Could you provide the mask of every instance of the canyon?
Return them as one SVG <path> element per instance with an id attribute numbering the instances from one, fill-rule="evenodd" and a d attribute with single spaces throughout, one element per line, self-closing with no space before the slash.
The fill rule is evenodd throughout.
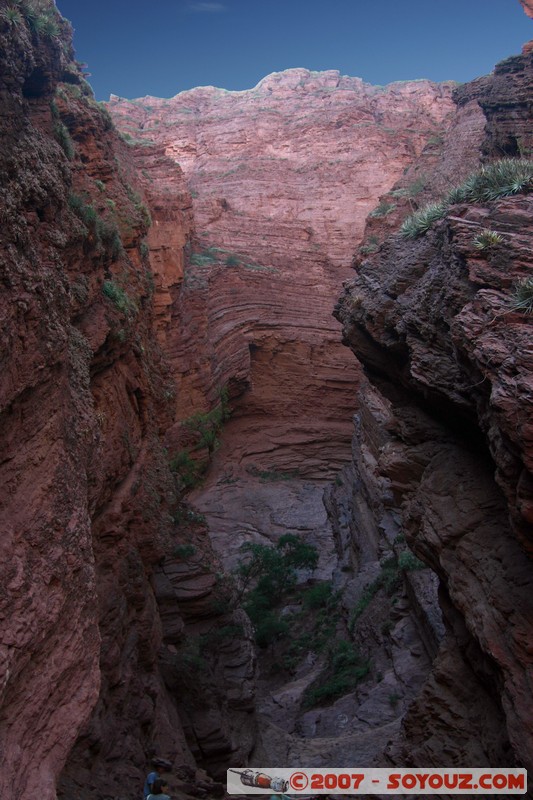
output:
<path id="1" fill-rule="evenodd" d="M 495 159 L 529 157 L 533 147 L 530 113 L 533 61 L 530 47 L 498 65 L 493 74 L 461 86 L 415 81 L 376 87 L 338 73 L 294 69 L 268 75 L 254 89 L 238 92 L 203 86 L 165 100 L 151 97 L 96 103 L 72 48 L 72 29 L 51 4 L 38 6 L 48 22 L 39 28 L 24 3 L 16 23 L 1 15 L 0 94 L 5 111 L 0 122 L 2 329 L 0 504 L 2 563 L 0 666 L 0 792 L 4 798 L 120 798 L 140 791 L 151 756 L 168 759 L 174 797 L 221 797 L 228 765 L 447 765 L 533 766 L 530 686 L 532 469 L 530 316 L 509 305 L 516 282 L 532 275 L 532 202 L 527 192 L 488 202 L 452 204 L 440 221 L 412 241 L 397 233 L 404 219 Z M 296 533 L 319 551 L 318 568 L 287 595 L 280 617 L 301 629 L 297 652 L 283 636 L 260 649 L 231 577 L 246 543 L 274 547 L 282 536 Z M 361 680 L 327 702 L 309 705 L 305 699 L 348 646 L 358 653 Z M 307 608 L 304 591 L 330 584 L 329 604 Z M 476 239 L 487 229 L 498 235 L 497 245 L 482 250 Z"/>

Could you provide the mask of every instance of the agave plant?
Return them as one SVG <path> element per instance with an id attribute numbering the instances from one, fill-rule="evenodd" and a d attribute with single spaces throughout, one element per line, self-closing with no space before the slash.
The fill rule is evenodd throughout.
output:
<path id="1" fill-rule="evenodd" d="M 0 18 L 6 22 L 10 26 L 16 27 L 22 23 L 23 23 L 23 18 L 20 12 L 17 8 L 13 6 L 9 6 L 0 12 Z"/>
<path id="2" fill-rule="evenodd" d="M 503 159 L 483 167 L 479 172 L 473 174 L 461 185 L 452 190 L 448 195 L 448 202 L 478 202 L 482 203 L 491 201 L 515 194 L 529 191 L 533 185 L 533 161 L 526 159 Z"/>
<path id="3" fill-rule="evenodd" d="M 394 211 L 396 207 L 396 203 L 388 203 L 385 201 L 381 201 L 377 207 L 368 215 L 372 218 L 377 218 L 386 216 Z"/>
<path id="4" fill-rule="evenodd" d="M 480 250 L 486 250 L 503 243 L 503 237 L 496 232 L 490 229 L 484 229 L 474 238 L 473 243 L 476 248 Z"/>
<path id="5" fill-rule="evenodd" d="M 446 214 L 449 208 L 448 203 L 444 202 L 438 203 L 431 203 L 420 209 L 407 218 L 403 223 L 400 229 L 400 233 L 404 238 L 413 239 L 425 234 L 437 220 L 442 219 Z"/>
<path id="6" fill-rule="evenodd" d="M 512 309 L 528 314 L 533 314 L 533 277 L 529 277 L 518 280 L 514 286 L 514 290 L 512 298 Z"/>
<path id="7" fill-rule="evenodd" d="M 31 18 L 30 19 L 30 23 L 35 33 L 50 38 L 58 38 L 60 33 L 56 20 L 48 13 L 43 13 Z"/>
<path id="8" fill-rule="evenodd" d="M 474 201 L 474 195 L 477 178 L 477 173 L 474 173 L 467 178 L 462 184 L 452 189 L 446 197 L 446 201 L 450 204 L 466 203 Z"/>
<path id="9" fill-rule="evenodd" d="M 484 203 L 520 193 L 526 193 L 533 189 L 533 160 L 527 159 L 511 159 L 507 158 L 493 163 L 484 167 L 479 171 L 471 175 L 460 185 L 452 189 L 440 203 L 432 203 L 417 211 L 405 220 L 400 229 L 400 234 L 406 238 L 415 238 L 426 233 L 435 221 L 446 215 L 450 205 L 461 203 Z M 500 243 L 498 239 L 482 244 L 476 244 L 480 249 Z"/>

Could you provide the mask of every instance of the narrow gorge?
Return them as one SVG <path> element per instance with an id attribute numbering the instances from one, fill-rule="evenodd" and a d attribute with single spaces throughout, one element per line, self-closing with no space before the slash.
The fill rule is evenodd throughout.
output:
<path id="1" fill-rule="evenodd" d="M 294 69 L 273 73 L 245 92 L 203 86 L 166 98 L 96 100 L 72 48 L 72 28 L 51 2 L 0 2 L 0 160 L 2 368 L 0 381 L 1 481 L 0 795 L 7 800 L 72 798 L 122 800 L 139 794 L 153 755 L 167 760 L 171 795 L 179 799 L 223 797 L 228 766 L 533 766 L 531 691 L 532 374 L 531 317 L 515 298 L 532 276 L 533 51 L 530 45 L 472 83 L 397 82 L 381 88 L 335 72 Z M 269 606 L 258 609 L 266 623 L 259 637 L 244 573 L 244 554 L 287 553 L 296 542 L 307 544 L 319 559 L 313 569 L 290 570 L 271 578 Z M 502 194 L 475 194 L 473 176 L 513 162 L 526 172 Z M 420 217 L 429 203 L 442 203 L 431 217 Z"/>

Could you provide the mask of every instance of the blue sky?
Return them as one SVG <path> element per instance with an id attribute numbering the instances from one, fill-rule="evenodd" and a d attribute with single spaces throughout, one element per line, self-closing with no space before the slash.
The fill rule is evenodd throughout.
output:
<path id="1" fill-rule="evenodd" d="M 186 0 L 57 0 L 58 9 L 74 24 L 77 59 L 89 64 L 90 80 L 98 100 L 107 100 L 110 93 L 132 98 L 149 94 L 167 98 L 182 90 L 201 85 L 214 85 L 229 89 L 251 88 L 268 73 L 294 67 L 306 67 L 313 70 L 335 69 L 374 84 L 417 78 L 466 81 L 491 71 L 496 62 L 520 51 L 522 43 L 533 37 L 533 22 L 524 15 L 518 0 L 221 0 L 217 3 Z"/>

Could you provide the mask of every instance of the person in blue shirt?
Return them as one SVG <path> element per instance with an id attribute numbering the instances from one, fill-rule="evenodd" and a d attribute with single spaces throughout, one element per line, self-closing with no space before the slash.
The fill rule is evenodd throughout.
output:
<path id="1" fill-rule="evenodd" d="M 156 771 L 152 771 L 147 775 L 144 786 L 143 791 L 143 800 L 145 800 L 152 792 L 155 781 L 160 779 L 160 774 Z"/>

